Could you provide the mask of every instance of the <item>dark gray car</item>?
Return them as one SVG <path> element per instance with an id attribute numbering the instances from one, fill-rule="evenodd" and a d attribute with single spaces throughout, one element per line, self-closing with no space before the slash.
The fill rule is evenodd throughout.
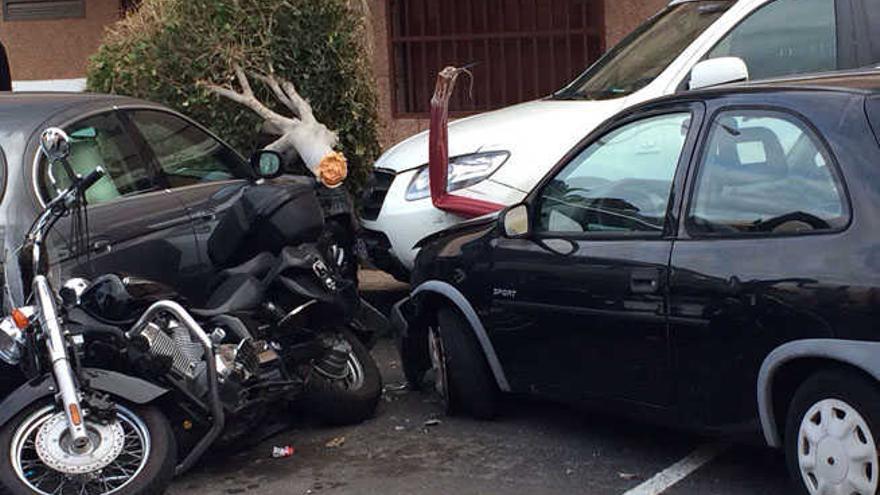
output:
<path id="1" fill-rule="evenodd" d="M 255 178 L 247 162 L 231 148 L 194 121 L 167 108 L 140 100 L 114 96 L 83 94 L 34 94 L 8 94 L 0 96 L 0 139 L 3 193 L 0 203 L 0 220 L 4 228 L 3 244 L 6 260 L 12 260 L 22 236 L 45 202 L 67 186 L 65 173 L 48 166 L 36 149 L 39 133 L 48 126 L 59 126 L 72 137 L 71 165 L 81 175 L 100 165 L 109 173 L 87 193 L 90 238 L 86 246 L 71 242 L 71 221 L 59 223 L 49 248 L 55 275 L 91 277 L 114 271 L 169 284 L 196 305 L 205 301 L 209 278 L 216 272 L 206 251 L 206 241 L 223 212 Z M 5 262 L 4 269 L 10 291 L 6 298 L 21 304 L 16 263 Z"/>

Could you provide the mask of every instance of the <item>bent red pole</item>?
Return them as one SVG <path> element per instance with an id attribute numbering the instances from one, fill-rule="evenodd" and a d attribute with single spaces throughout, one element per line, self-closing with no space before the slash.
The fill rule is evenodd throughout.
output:
<path id="1" fill-rule="evenodd" d="M 431 119 L 429 135 L 429 166 L 430 188 L 432 203 L 436 208 L 468 218 L 472 218 L 499 211 L 504 205 L 448 193 L 449 158 L 448 153 L 448 115 L 449 101 L 455 86 L 456 79 L 465 69 L 446 67 L 438 75 L 434 94 L 431 101 Z"/>

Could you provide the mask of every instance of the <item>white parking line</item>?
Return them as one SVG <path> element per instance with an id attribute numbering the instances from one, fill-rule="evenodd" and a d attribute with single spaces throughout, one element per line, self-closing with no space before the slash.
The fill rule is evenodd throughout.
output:
<path id="1" fill-rule="evenodd" d="M 655 475 L 641 484 L 627 491 L 622 495 L 658 495 L 664 492 L 703 466 L 716 458 L 729 447 L 724 444 L 708 444 L 702 446 L 684 458 Z"/>

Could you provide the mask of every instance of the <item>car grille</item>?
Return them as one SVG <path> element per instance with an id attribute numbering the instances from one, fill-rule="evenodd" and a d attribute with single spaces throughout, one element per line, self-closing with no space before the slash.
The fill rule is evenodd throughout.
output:
<path id="1" fill-rule="evenodd" d="M 378 217 L 387 194 L 395 177 L 393 172 L 385 170 L 375 170 L 373 175 L 365 188 L 362 196 L 360 214 L 362 219 L 371 220 L 376 220 Z"/>

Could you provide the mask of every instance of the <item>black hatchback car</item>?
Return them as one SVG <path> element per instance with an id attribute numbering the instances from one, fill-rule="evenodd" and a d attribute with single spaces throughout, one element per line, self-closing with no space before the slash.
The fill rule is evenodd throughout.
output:
<path id="1" fill-rule="evenodd" d="M 791 472 L 804 493 L 876 494 L 880 483 L 877 442 L 880 438 L 880 145 L 880 72 L 844 74 L 719 88 L 651 101 L 617 116 L 574 148 L 521 204 L 506 209 L 499 216 L 478 219 L 425 239 L 414 271 L 411 297 L 396 305 L 394 317 L 402 332 L 400 343 L 408 379 L 419 384 L 429 369 L 449 411 L 492 417 L 497 392 L 528 393 L 566 401 L 587 403 L 622 413 L 707 432 L 723 433 L 760 432 L 769 446 L 785 448 Z"/>

